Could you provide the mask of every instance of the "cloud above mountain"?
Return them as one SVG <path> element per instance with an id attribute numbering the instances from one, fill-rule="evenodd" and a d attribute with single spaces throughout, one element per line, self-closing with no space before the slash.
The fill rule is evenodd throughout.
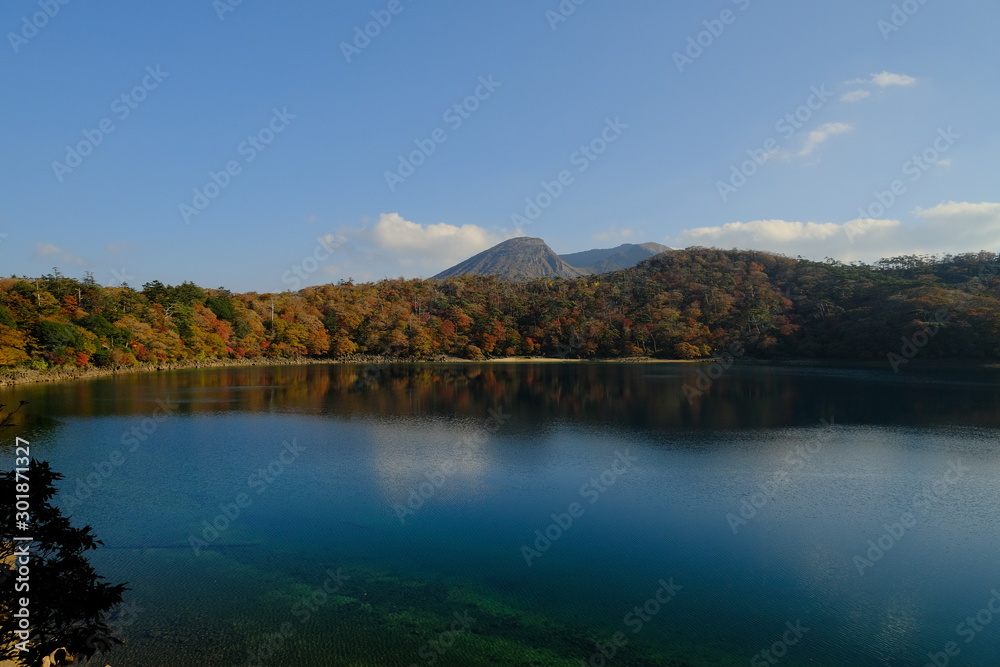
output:
<path id="1" fill-rule="evenodd" d="M 491 231 L 484 227 L 472 224 L 455 225 L 442 222 L 426 224 L 407 220 L 398 213 L 383 213 L 373 223 L 358 227 L 348 227 L 337 229 L 337 235 L 345 240 L 342 251 L 351 259 L 345 266 L 352 266 L 351 275 L 363 280 L 397 275 L 432 274 L 445 267 L 463 260 L 503 241 L 512 236 L 502 231 Z M 370 268 L 376 264 L 381 268 L 381 275 L 374 275 Z"/>
<path id="2" fill-rule="evenodd" d="M 665 242 L 676 247 L 699 245 L 727 248 L 756 249 L 815 259 L 830 257 L 843 261 L 873 261 L 884 257 L 910 254 L 957 253 L 1000 248 L 1000 203 L 987 202 L 977 203 L 948 201 L 928 209 L 916 209 L 913 214 L 917 222 L 904 225 L 899 219 L 857 219 L 840 222 L 805 222 L 776 219 L 726 223 L 721 225 L 689 228 L 675 238 L 667 238 Z"/>

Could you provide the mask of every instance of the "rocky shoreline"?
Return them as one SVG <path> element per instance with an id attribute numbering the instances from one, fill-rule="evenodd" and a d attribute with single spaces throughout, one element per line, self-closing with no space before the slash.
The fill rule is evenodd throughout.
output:
<path id="1" fill-rule="evenodd" d="M 613 359 L 593 359 L 589 360 L 542 357 L 508 357 L 484 359 L 468 359 L 443 355 L 424 358 L 406 358 L 375 355 L 355 354 L 335 359 L 295 358 L 217 359 L 141 365 L 132 367 L 100 368 L 91 367 L 77 368 L 57 368 L 42 370 L 27 368 L 0 369 L 0 386 L 84 380 L 129 374 L 192 369 L 264 366 L 337 364 L 402 364 L 425 363 L 522 363 L 596 361 L 624 363 L 691 363 L 678 360 L 664 360 L 645 357 L 636 357 Z M 694 362 L 706 362 L 711 360 L 705 359 Z"/>
<path id="2" fill-rule="evenodd" d="M 642 356 L 610 359 L 578 359 L 539 357 L 508 357 L 484 359 L 469 359 L 440 355 L 428 358 L 406 358 L 356 354 L 336 359 L 296 358 L 270 358 L 197 360 L 159 364 L 148 364 L 132 367 L 102 368 L 58 368 L 43 370 L 20 368 L 0 370 L 0 387 L 47 382 L 65 382 L 141 373 L 210 368 L 233 368 L 262 366 L 345 364 L 478 363 L 529 363 L 570 362 L 613 363 L 702 364 L 720 361 L 720 357 L 689 360 L 670 360 Z M 839 362 L 827 359 L 777 360 L 739 359 L 742 365 L 811 366 L 837 366 L 845 362 L 848 366 L 879 368 L 885 366 L 884 362 L 870 361 Z M 985 368 L 1000 368 L 1000 364 L 979 360 L 927 360 L 915 365 L 925 368 L 945 368 L 959 366 L 969 366 Z"/>
<path id="3" fill-rule="evenodd" d="M 0 386 L 8 386 L 24 384 L 85 380 L 106 377 L 142 373 L 192 369 L 264 366 L 333 364 L 340 363 L 410 363 L 417 360 L 410 360 L 364 355 L 353 355 L 343 359 L 284 358 L 231 359 L 197 360 L 159 364 L 145 364 L 133 367 L 97 368 L 93 367 L 75 368 L 57 368 L 42 370 L 27 368 L 16 368 L 0 371 Z M 436 361 L 462 361 L 457 359 L 441 359 Z"/>

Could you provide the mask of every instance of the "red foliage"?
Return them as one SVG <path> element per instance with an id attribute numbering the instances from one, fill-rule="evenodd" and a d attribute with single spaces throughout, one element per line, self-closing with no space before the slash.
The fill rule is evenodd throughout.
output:
<path id="1" fill-rule="evenodd" d="M 137 359 L 142 362 L 146 362 L 148 360 L 149 356 L 147 348 L 141 343 L 137 341 L 133 341 L 130 345 Z"/>

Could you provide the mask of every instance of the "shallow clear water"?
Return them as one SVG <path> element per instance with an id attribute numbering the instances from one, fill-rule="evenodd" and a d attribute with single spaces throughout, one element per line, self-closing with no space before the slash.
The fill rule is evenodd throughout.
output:
<path id="1" fill-rule="evenodd" d="M 628 665 L 923 665 L 954 641 L 952 665 L 1000 665 L 1000 602 L 1000 533 L 996 510 L 1000 487 L 1000 372 L 980 370 L 912 371 L 744 367 L 728 369 L 709 384 L 704 365 L 568 364 L 506 365 L 322 366 L 182 371 L 47 386 L 4 388 L 0 401 L 29 400 L 26 429 L 35 453 L 65 475 L 59 502 L 78 522 L 91 524 L 106 544 L 91 560 L 111 581 L 129 581 L 128 612 L 117 620 L 128 643 L 106 657 L 112 665 L 562 665 L 599 664 Z"/>

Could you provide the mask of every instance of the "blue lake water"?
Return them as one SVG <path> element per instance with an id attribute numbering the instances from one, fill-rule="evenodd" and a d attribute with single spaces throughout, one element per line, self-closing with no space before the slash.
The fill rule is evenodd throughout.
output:
<path id="1" fill-rule="evenodd" d="M 90 524 L 106 545 L 91 560 L 109 580 L 130 582 L 125 611 L 115 621 L 128 643 L 105 657 L 111 665 L 581 665 L 852 665 L 1000 665 L 1000 370 L 962 368 L 923 370 L 739 367 L 709 371 L 707 365 L 547 363 L 243 368 L 181 371 L 1 390 L 0 402 L 30 400 L 22 435 L 32 441 L 34 454 L 65 475 L 58 503 L 80 523 Z"/>

